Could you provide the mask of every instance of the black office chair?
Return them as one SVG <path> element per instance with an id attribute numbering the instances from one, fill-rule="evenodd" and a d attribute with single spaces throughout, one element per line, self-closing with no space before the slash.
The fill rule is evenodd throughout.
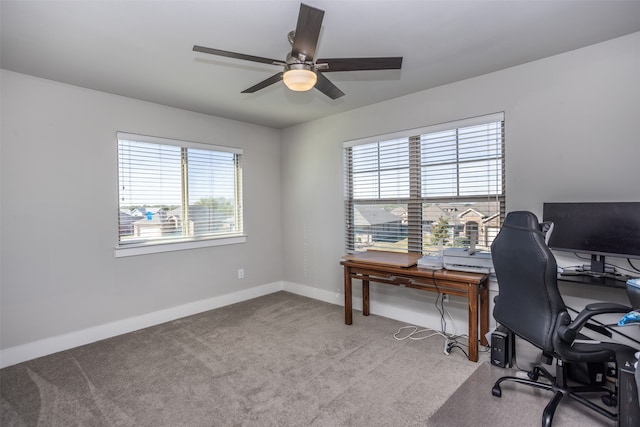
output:
<path id="1" fill-rule="evenodd" d="M 619 367 L 635 361 L 633 348 L 620 344 L 594 341 L 590 343 L 575 342 L 576 338 L 587 339 L 578 333 L 591 317 L 605 313 L 628 313 L 630 307 L 614 303 L 596 303 L 588 305 L 572 321 L 558 288 L 556 260 L 545 242 L 544 232 L 534 213 L 523 211 L 509 212 L 500 232 L 493 242 L 491 251 L 499 288 L 493 313 L 496 321 L 518 336 L 542 350 L 542 362 L 550 365 L 553 359 L 557 360 L 555 377 L 542 366 L 537 364 L 528 374 L 529 379 L 507 376 L 500 378 L 492 388 L 493 396 L 501 397 L 500 384 L 505 381 L 512 381 L 551 391 L 555 394 L 543 411 L 542 426 L 550 426 L 558 404 L 566 396 L 610 419 L 617 420 L 617 414 L 577 394 L 583 392 L 605 391 L 602 400 L 607 406 L 614 406 L 617 401 L 617 387 L 609 388 L 594 386 L 568 387 L 567 382 L 567 365 L 571 364 L 615 362 Z M 541 374 L 548 382 L 537 381 Z"/>

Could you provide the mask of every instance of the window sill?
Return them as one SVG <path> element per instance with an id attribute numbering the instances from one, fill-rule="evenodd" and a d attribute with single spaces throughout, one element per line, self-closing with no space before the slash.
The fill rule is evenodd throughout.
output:
<path id="1" fill-rule="evenodd" d="M 114 249 L 114 255 L 116 258 L 167 252 L 186 250 L 207 247 L 220 246 L 244 243 L 246 242 L 246 235 L 221 238 L 192 241 L 175 242 L 167 243 L 146 244 L 119 246 Z"/>

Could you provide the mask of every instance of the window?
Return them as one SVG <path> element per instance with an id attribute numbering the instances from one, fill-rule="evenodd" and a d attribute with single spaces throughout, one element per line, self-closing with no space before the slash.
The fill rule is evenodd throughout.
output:
<path id="1" fill-rule="evenodd" d="M 502 223 L 505 203 L 504 180 L 504 114 L 500 113 L 383 136 L 344 143 L 345 186 L 346 246 L 347 252 L 362 251 L 373 248 L 404 252 L 428 253 L 436 251 L 440 246 L 466 246 L 474 243 L 478 249 L 488 250 Z"/>
<path id="2" fill-rule="evenodd" d="M 118 133 L 118 160 L 119 198 L 118 235 L 120 248 L 146 246 L 164 243 L 179 243 L 217 240 L 232 239 L 227 243 L 236 243 L 233 239 L 243 235 L 242 212 L 241 158 L 243 150 L 231 148 L 122 133 Z"/>

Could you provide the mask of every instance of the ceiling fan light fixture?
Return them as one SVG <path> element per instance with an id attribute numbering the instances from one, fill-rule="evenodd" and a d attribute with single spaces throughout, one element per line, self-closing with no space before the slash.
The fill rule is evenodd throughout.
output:
<path id="1" fill-rule="evenodd" d="M 313 88 L 317 81 L 317 76 L 310 65 L 304 64 L 288 64 L 285 73 L 284 71 L 283 80 L 285 85 L 290 89 L 294 91 L 307 91 Z"/>

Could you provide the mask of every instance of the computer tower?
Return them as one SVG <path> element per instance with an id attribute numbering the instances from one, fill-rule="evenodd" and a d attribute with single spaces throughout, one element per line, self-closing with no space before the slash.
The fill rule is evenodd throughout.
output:
<path id="1" fill-rule="evenodd" d="M 619 383 L 618 387 L 619 399 L 619 421 L 618 425 L 621 427 L 632 427 L 640 425 L 640 406 L 638 401 L 639 397 L 637 383 L 635 376 L 635 369 L 631 365 L 627 366 L 619 367 Z"/>

